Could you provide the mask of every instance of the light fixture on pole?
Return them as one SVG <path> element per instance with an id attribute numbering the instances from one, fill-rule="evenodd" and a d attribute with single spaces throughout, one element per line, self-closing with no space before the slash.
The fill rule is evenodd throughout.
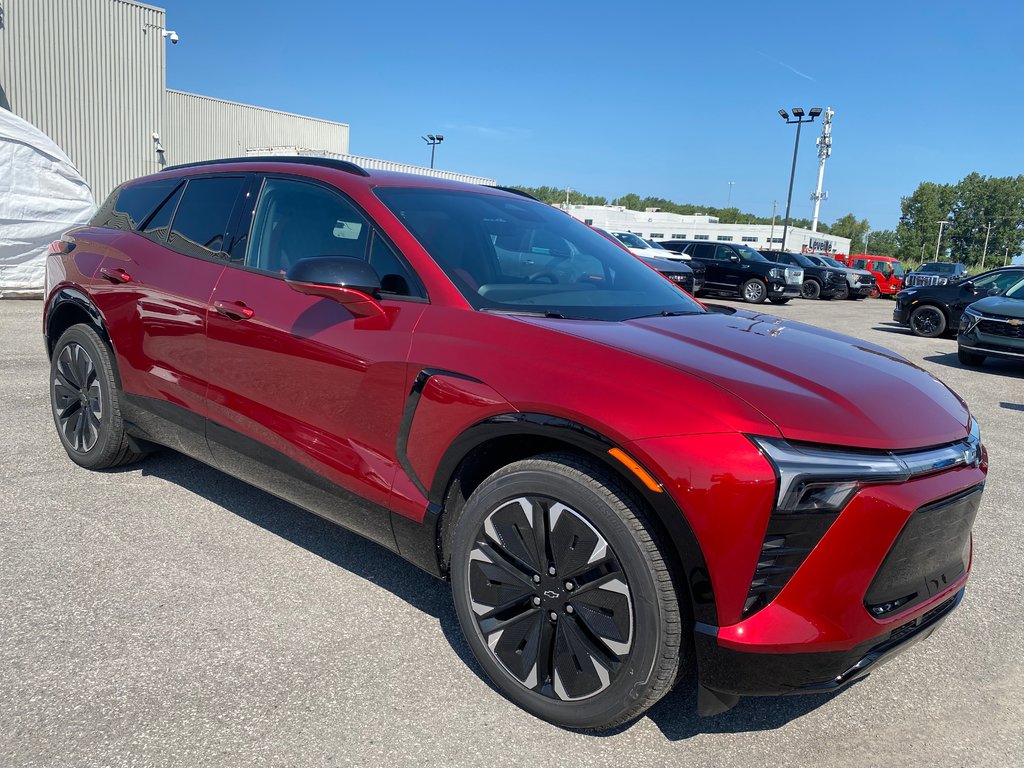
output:
<path id="1" fill-rule="evenodd" d="M 802 124 L 811 122 L 822 113 L 822 108 L 818 107 L 811 108 L 806 118 L 802 107 L 792 108 L 792 118 L 783 108 L 777 112 L 787 124 L 796 124 L 797 128 L 787 199 L 783 239 L 781 250 L 785 251 L 790 218 L 791 199 L 799 144 L 800 132 Z"/>
<path id="2" fill-rule="evenodd" d="M 444 140 L 444 136 L 439 134 L 429 134 L 426 136 L 421 137 L 431 148 L 431 155 L 430 168 L 434 169 L 434 163 L 436 146 Z"/>

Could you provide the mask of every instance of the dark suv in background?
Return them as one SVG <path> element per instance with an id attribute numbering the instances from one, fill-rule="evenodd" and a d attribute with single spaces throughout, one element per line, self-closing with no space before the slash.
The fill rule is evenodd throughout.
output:
<path id="1" fill-rule="evenodd" d="M 820 265 L 803 255 L 780 251 L 759 251 L 763 256 L 774 262 L 802 268 L 804 272 L 804 278 L 801 288 L 801 296 L 806 299 L 821 299 L 844 298 L 848 295 L 849 290 L 845 273 L 840 270 Z"/>
<path id="2" fill-rule="evenodd" d="M 815 254 L 805 254 L 806 258 L 816 265 L 836 270 L 845 276 L 847 283 L 847 292 L 837 297 L 855 300 L 869 297 L 877 291 L 876 281 L 872 273 L 864 269 L 857 269 L 847 266 L 833 258 Z"/>
<path id="3" fill-rule="evenodd" d="M 903 284 L 903 288 L 940 285 L 957 282 L 967 277 L 967 267 L 962 263 L 938 262 L 924 264 L 919 268 L 906 275 Z"/>
<path id="4" fill-rule="evenodd" d="M 767 299 L 776 304 L 783 304 L 800 295 L 804 279 L 803 269 L 773 262 L 749 246 L 724 242 L 684 240 L 659 241 L 665 249 L 690 256 L 692 260 L 702 263 L 706 268 L 704 291 L 731 294 L 753 304 L 763 303 Z"/>
<path id="5" fill-rule="evenodd" d="M 1024 277 L 1024 267 L 1016 266 L 995 269 L 972 278 L 951 284 L 906 288 L 897 294 L 893 320 L 901 325 L 908 326 L 915 335 L 931 338 L 948 333 L 955 333 L 964 309 L 969 305 L 985 297 L 1001 295 Z"/>

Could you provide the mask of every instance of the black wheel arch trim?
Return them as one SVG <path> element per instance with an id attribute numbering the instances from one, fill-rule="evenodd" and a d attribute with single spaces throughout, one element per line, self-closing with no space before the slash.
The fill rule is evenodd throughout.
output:
<path id="1" fill-rule="evenodd" d="M 695 620 L 710 625 L 717 625 L 717 607 L 706 561 L 697 538 L 683 512 L 668 493 L 652 491 L 607 453 L 618 444 L 591 428 L 564 418 L 539 413 L 511 412 L 490 417 L 468 428 L 455 439 L 444 453 L 431 480 L 427 497 L 429 504 L 419 537 L 425 539 L 433 535 L 433 553 L 436 558 L 436 571 L 440 576 L 446 573 L 440 523 L 446 496 L 459 467 L 476 448 L 497 438 L 532 436 L 552 438 L 572 446 L 606 466 L 619 477 L 623 478 L 648 505 L 667 535 L 667 544 L 672 548 L 688 590 Z M 392 515 L 396 536 L 403 555 L 427 570 L 432 570 L 419 558 L 414 558 L 403 548 L 400 527 L 406 527 Z M 426 541 L 417 547 L 424 556 Z"/>
<path id="2" fill-rule="evenodd" d="M 61 309 L 70 304 L 86 313 L 109 342 L 110 338 L 103 315 L 83 290 L 70 287 L 62 287 L 53 294 L 47 306 L 44 322 L 44 337 L 48 356 L 52 355 L 53 345 L 57 342 L 56 338 L 50 339 L 50 329 L 54 318 Z"/>

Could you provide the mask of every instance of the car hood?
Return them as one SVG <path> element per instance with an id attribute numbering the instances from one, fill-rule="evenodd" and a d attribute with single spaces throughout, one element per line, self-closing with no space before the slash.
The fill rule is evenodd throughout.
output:
<path id="1" fill-rule="evenodd" d="M 675 261 L 663 258 L 642 255 L 641 258 L 646 264 L 662 272 L 666 271 L 685 272 L 693 272 L 689 265 L 680 261 Z"/>
<path id="2" fill-rule="evenodd" d="M 531 318 L 526 321 L 633 353 L 722 388 L 761 412 L 787 439 L 868 448 L 898 450 L 931 446 L 963 439 L 970 417 L 964 402 L 939 380 L 898 355 L 879 346 L 800 323 L 740 310 L 730 315 L 712 313 L 671 317 L 642 318 L 618 323 Z M 686 380 L 680 380 L 681 395 L 686 395 Z"/>
<path id="3" fill-rule="evenodd" d="M 1019 299 L 1015 299 L 999 296 L 990 296 L 982 299 L 970 305 L 970 309 L 987 314 L 1008 317 L 1024 319 L 1024 300 Z"/>

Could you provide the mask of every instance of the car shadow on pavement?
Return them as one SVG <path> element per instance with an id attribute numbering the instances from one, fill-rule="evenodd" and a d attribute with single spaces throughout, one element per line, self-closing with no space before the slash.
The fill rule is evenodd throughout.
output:
<path id="1" fill-rule="evenodd" d="M 959 361 L 958 355 L 956 351 L 949 353 L 924 356 L 923 360 L 954 368 L 1008 378 L 1020 379 L 1024 374 L 1024 365 L 1013 361 L 994 358 L 987 359 L 983 365 L 979 367 L 966 366 Z"/>
<path id="2" fill-rule="evenodd" d="M 476 662 L 462 634 L 447 584 L 427 574 L 387 549 L 322 518 L 202 463 L 168 449 L 162 449 L 146 458 L 141 464 L 109 471 L 116 473 L 141 470 L 143 475 L 156 477 L 179 486 L 371 583 L 390 592 L 416 609 L 437 619 L 443 635 L 458 657 L 492 690 L 498 691 Z M 835 694 L 786 697 L 760 697 L 743 699 L 732 711 L 704 719 L 696 714 L 696 681 L 692 672 L 645 715 L 672 741 L 683 740 L 702 733 L 735 733 L 778 728 L 828 702 Z M 634 723 L 606 731 L 586 734 L 598 738 L 616 735 L 630 729 Z"/>

